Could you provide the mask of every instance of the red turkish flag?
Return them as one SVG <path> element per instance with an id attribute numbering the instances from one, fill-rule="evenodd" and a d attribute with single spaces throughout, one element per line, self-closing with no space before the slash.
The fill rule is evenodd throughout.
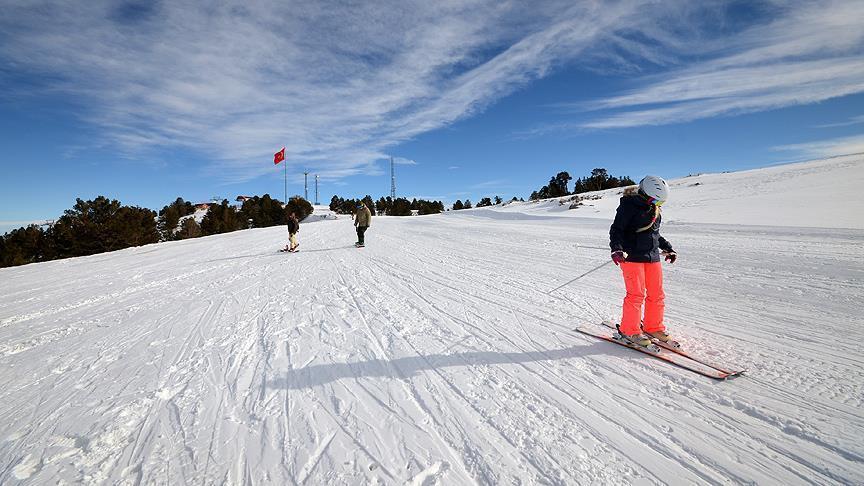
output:
<path id="1" fill-rule="evenodd" d="M 280 151 L 274 154 L 274 165 L 278 165 L 281 162 L 285 160 L 285 147 L 283 147 Z"/>

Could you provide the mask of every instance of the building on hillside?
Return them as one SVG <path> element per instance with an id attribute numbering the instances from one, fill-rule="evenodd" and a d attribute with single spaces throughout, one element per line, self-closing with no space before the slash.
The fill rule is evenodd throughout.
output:
<path id="1" fill-rule="evenodd" d="M 250 199 L 253 199 L 254 196 L 252 196 L 238 195 L 235 200 L 237 202 L 241 205 L 246 201 Z"/>
<path id="2" fill-rule="evenodd" d="M 197 203 L 194 205 L 196 210 L 205 210 L 209 209 L 212 203 L 210 202 L 204 202 L 200 203 Z"/>

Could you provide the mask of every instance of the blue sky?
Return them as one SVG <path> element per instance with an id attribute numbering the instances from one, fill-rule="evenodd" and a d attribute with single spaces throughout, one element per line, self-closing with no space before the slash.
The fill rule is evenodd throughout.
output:
<path id="1" fill-rule="evenodd" d="M 389 194 L 389 156 L 396 156 L 398 195 L 452 200 L 497 195 L 526 197 L 561 169 L 582 177 L 596 167 L 637 179 L 649 172 L 671 178 L 694 173 L 743 169 L 790 161 L 864 151 L 864 14 L 859 1 L 718 1 L 650 0 L 513 2 L 488 1 L 396 2 L 224 2 L 69 2 L 0 0 L 0 172 L 0 232 L 32 221 L 57 217 L 76 200 L 101 195 L 157 210 L 178 196 L 194 201 L 248 194 L 283 195 L 282 166 L 273 167 L 272 152 L 287 146 L 290 194 L 302 194 L 302 171 L 320 174 L 322 203 L 335 193 L 346 197 Z"/>

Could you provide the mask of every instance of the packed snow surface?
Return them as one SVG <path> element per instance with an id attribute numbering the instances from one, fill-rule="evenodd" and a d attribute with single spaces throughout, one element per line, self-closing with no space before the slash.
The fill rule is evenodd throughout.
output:
<path id="1" fill-rule="evenodd" d="M 701 174 L 670 181 L 671 198 L 663 207 L 665 222 L 716 223 L 721 224 L 864 229 L 864 154 L 722 174 Z M 532 203 L 518 203 L 505 206 L 503 213 L 547 214 L 551 212 L 566 212 L 568 217 L 597 217 L 611 220 L 614 216 L 622 189 L 613 189 L 587 194 L 581 208 L 569 211 L 569 198 L 555 199 Z"/>
<path id="2" fill-rule="evenodd" d="M 555 201 L 455 212 L 429 217 L 374 218 L 365 249 L 355 249 L 350 218 L 321 218 L 300 227 L 300 254 L 276 253 L 288 236 L 282 227 L 266 228 L 0 270 L 0 484 L 725 484 L 864 484 L 864 365 L 861 311 L 864 306 L 864 234 L 857 188 L 864 166 L 860 157 L 765 169 L 765 174 L 716 174 L 673 181 L 673 198 L 665 209 L 663 233 L 680 254 L 677 264 L 665 266 L 668 328 L 695 354 L 749 373 L 730 381 L 714 381 L 625 348 L 571 331 L 578 325 L 600 330 L 599 321 L 617 318 L 624 288 L 619 270 L 610 263 L 552 294 L 546 292 L 608 261 L 608 226 L 618 197 L 615 191 L 570 211 Z M 789 180 L 821 177 L 837 183 L 813 203 L 820 209 L 812 214 L 789 193 Z"/>

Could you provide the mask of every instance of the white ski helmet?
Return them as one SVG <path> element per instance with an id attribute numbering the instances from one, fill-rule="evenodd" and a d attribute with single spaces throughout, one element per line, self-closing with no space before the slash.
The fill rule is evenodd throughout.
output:
<path id="1" fill-rule="evenodd" d="M 668 200 L 669 188 L 665 180 L 657 176 L 649 175 L 641 180 L 639 184 L 639 191 L 645 196 L 649 198 L 652 204 L 661 205 Z"/>

